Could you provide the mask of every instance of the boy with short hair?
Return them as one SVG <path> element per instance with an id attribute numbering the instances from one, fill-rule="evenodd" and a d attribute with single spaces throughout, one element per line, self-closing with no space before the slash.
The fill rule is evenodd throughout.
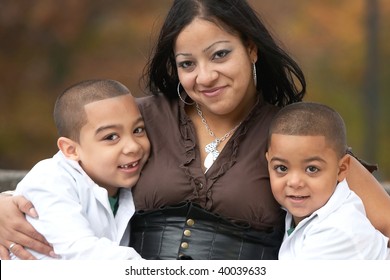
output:
<path id="1" fill-rule="evenodd" d="M 285 223 L 286 229 L 284 240 L 279 252 L 279 259 L 385 259 L 390 256 L 387 248 L 388 238 L 383 235 L 372 226 L 366 216 L 363 204 L 359 197 L 349 188 L 345 179 L 348 169 L 350 157 L 347 153 L 346 132 L 344 123 L 340 115 L 334 110 L 325 105 L 314 103 L 300 102 L 283 107 L 274 118 L 269 131 L 267 158 L 272 191 L 276 199 L 287 211 Z"/>
<path id="2" fill-rule="evenodd" d="M 79 83 L 65 90 L 57 99 L 54 111 L 54 118 L 59 135 L 57 143 L 59 150 L 57 154 L 36 164 L 18 185 L 15 194 L 22 194 L 33 203 L 40 217 L 36 219 L 27 216 L 28 221 L 52 244 L 56 255 L 62 259 L 142 259 L 134 249 L 129 247 L 129 222 L 135 210 L 131 189 L 136 183 L 150 152 L 150 144 L 146 134 L 144 122 L 133 96 L 125 86 L 114 80 L 91 80 Z M 36 258 L 42 259 L 47 257 L 32 251 Z"/>

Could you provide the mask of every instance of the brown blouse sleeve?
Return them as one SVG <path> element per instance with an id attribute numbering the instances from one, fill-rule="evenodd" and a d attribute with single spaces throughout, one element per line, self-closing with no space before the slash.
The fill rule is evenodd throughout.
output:
<path id="1" fill-rule="evenodd" d="M 376 164 L 367 163 L 367 162 L 359 158 L 352 152 L 352 148 L 350 147 L 349 146 L 346 153 L 352 156 L 358 160 L 370 173 L 374 173 L 373 172 L 378 170 L 378 165 Z"/>

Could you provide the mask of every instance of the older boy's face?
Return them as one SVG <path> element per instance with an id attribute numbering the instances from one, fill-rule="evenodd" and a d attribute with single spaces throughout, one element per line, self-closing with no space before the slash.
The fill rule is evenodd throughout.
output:
<path id="1" fill-rule="evenodd" d="M 114 195 L 119 187 L 124 187 L 128 188 L 134 186 L 138 179 L 142 168 L 147 160 L 150 150 L 150 144 L 146 134 L 144 123 L 139 110 L 133 97 L 129 94 L 90 103 L 85 106 L 87 118 L 87 124 L 82 127 L 80 134 L 80 142 L 78 147 L 79 159 L 80 164 L 86 172 L 97 184 L 108 189 L 110 195 Z"/>
<path id="2" fill-rule="evenodd" d="M 266 155 L 268 162 L 272 191 L 277 201 L 291 212 L 296 223 L 323 206 L 334 192 L 337 182 L 343 180 L 344 174 L 339 174 L 339 166 L 340 162 L 336 154 L 327 144 L 324 136 L 293 136 L 289 135 L 273 134 L 271 140 L 269 149 Z"/>

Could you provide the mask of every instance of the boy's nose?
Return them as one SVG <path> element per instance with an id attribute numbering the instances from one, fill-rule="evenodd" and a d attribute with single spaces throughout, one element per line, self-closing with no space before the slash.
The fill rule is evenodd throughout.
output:
<path id="1" fill-rule="evenodd" d="M 136 153 L 138 152 L 140 148 L 140 144 L 136 141 L 134 139 L 131 139 L 127 140 L 123 148 L 123 153 L 125 154 L 132 153 Z"/>
<path id="2" fill-rule="evenodd" d="M 302 177 L 298 175 L 300 174 L 290 174 L 290 175 L 287 181 L 287 186 L 291 187 L 292 188 L 299 188 L 303 186 L 303 182 L 301 178 Z"/>

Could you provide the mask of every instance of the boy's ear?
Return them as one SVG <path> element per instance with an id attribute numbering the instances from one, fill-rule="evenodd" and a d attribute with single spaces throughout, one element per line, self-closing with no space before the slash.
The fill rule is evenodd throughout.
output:
<path id="1" fill-rule="evenodd" d="M 350 155 L 346 154 L 341 158 L 339 162 L 339 166 L 338 181 L 340 182 L 346 178 L 348 171 L 350 163 Z"/>
<path id="2" fill-rule="evenodd" d="M 58 147 L 67 158 L 77 161 L 79 160 L 79 156 L 77 147 L 78 145 L 76 142 L 66 137 L 59 137 L 59 139 L 57 141 L 57 145 Z"/>

